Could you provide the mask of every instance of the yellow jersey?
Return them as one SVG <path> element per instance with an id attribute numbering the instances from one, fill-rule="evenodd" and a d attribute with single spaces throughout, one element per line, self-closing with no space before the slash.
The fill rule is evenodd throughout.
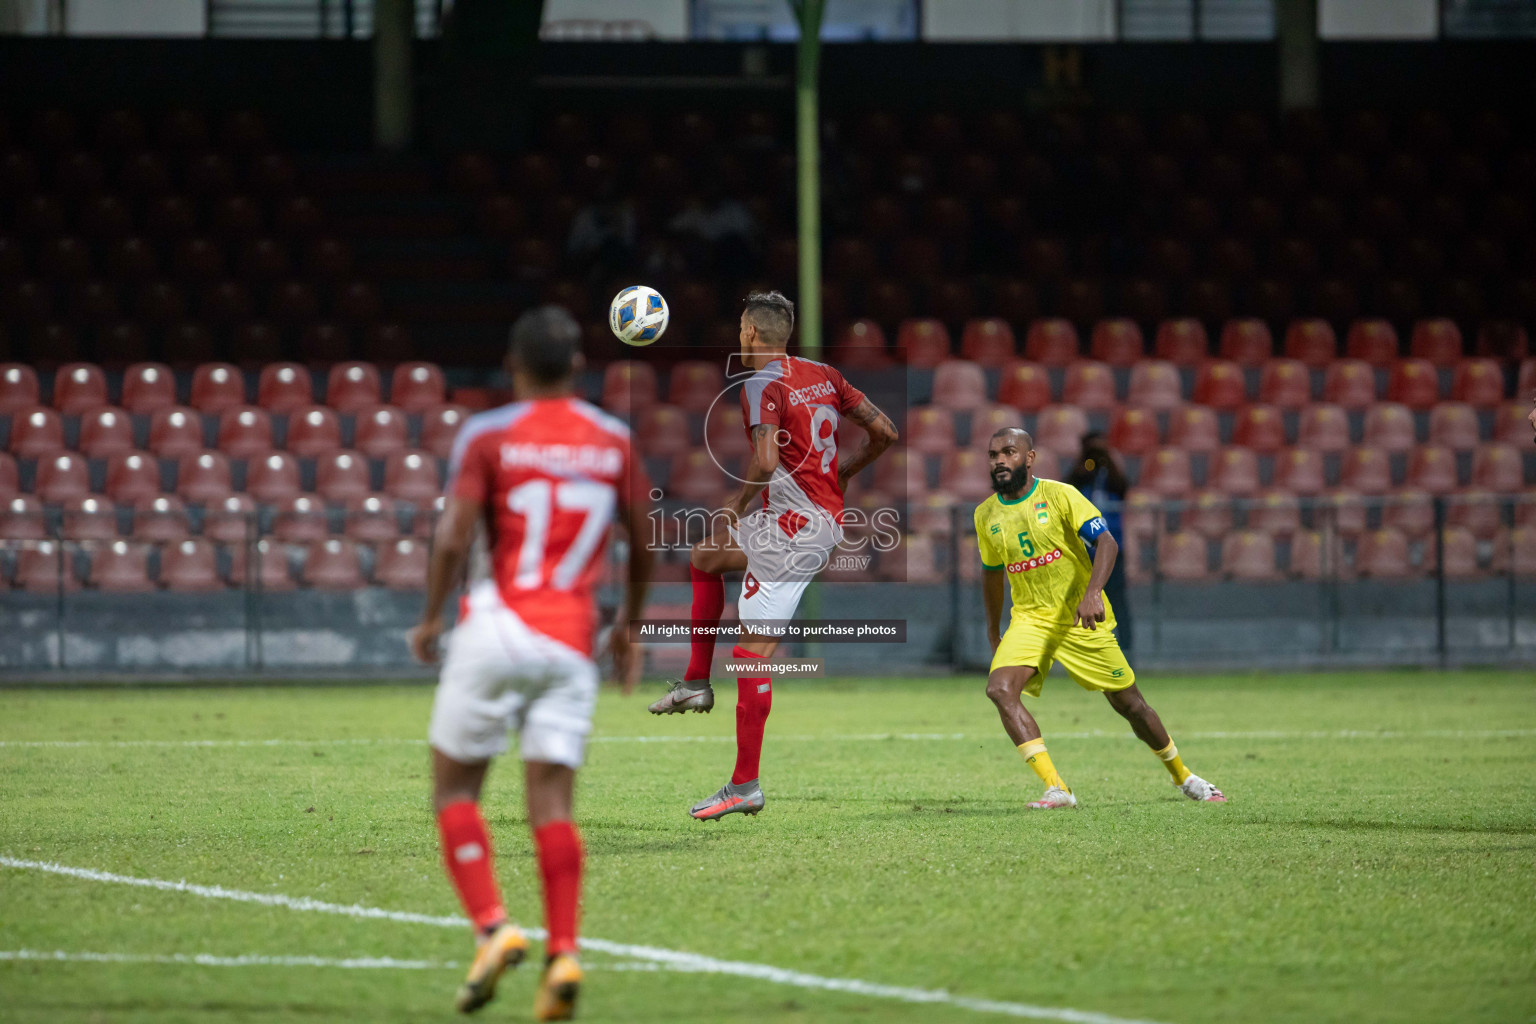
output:
<path id="1" fill-rule="evenodd" d="M 1007 571 L 1012 596 L 1012 617 L 1048 627 L 1072 626 L 1076 608 L 1087 588 L 1093 566 L 1089 546 L 1107 529 L 1100 511 L 1072 485 L 1037 477 L 1029 490 L 1018 500 L 1008 502 L 995 493 L 975 508 L 974 521 L 981 559 L 986 569 Z M 1115 628 L 1114 610 L 1105 596 L 1105 621 L 1100 628 Z"/>

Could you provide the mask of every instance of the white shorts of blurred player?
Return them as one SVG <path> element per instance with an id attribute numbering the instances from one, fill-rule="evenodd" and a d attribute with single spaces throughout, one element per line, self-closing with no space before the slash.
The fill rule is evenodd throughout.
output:
<path id="1" fill-rule="evenodd" d="M 494 582 L 482 579 L 470 588 L 467 613 L 450 634 L 429 728 L 430 746 L 461 763 L 480 763 L 507 751 L 511 732 L 518 732 L 523 761 L 551 762 L 577 769 L 582 763 L 599 685 L 599 673 L 593 661 L 570 646 L 532 629 L 503 602 Z"/>
<path id="2" fill-rule="evenodd" d="M 831 553 L 842 540 L 843 530 L 833 517 L 823 512 L 804 514 L 769 508 L 757 510 L 741 518 L 730 533 L 746 555 L 748 564 L 738 604 L 738 617 L 744 628 L 760 627 L 761 635 L 774 636 L 773 628 L 792 621 L 807 585 L 827 564 Z M 794 521 L 803 524 L 791 532 Z"/>

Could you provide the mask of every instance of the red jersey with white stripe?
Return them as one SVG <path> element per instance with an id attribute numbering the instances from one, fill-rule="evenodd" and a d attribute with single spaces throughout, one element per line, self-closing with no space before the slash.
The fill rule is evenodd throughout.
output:
<path id="1" fill-rule="evenodd" d="M 866 398 L 862 392 L 847 382 L 838 370 L 827 364 L 795 356 L 782 356 L 761 368 L 743 384 L 741 400 L 749 442 L 753 426 L 766 423 L 781 427 L 779 465 L 764 492 L 764 507 L 778 514 L 791 510 L 805 514 L 819 510 L 838 520 L 845 500 L 838 481 L 837 429 L 841 416 L 853 410 Z"/>
<path id="2" fill-rule="evenodd" d="M 493 577 L 504 603 L 531 627 L 590 656 L 597 618 L 593 592 L 614 518 L 619 509 L 648 490 L 642 470 L 634 464 L 629 427 L 625 423 L 574 397 L 562 397 L 518 402 L 469 417 L 456 438 L 450 462 L 449 495 L 483 505 Z"/>

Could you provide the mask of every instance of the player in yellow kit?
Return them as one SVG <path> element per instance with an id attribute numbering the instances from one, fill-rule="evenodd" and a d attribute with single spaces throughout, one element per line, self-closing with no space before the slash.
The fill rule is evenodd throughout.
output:
<path id="1" fill-rule="evenodd" d="M 1038 697 L 1052 665 L 1059 662 L 1073 680 L 1085 689 L 1102 691 L 1112 706 L 1165 765 L 1183 794 L 1196 801 L 1225 802 L 1222 791 L 1187 770 L 1157 713 L 1146 702 L 1114 634 L 1114 611 L 1102 591 L 1120 549 L 1097 508 L 1071 485 L 1033 476 L 1033 438 L 1021 428 L 1005 428 L 991 436 L 988 453 L 994 495 L 975 508 L 975 527 L 984 568 L 984 593 L 989 639 L 994 651 L 986 692 L 997 707 L 1006 731 L 1024 758 L 1048 788 L 1029 808 L 1076 807 L 1076 798 L 1053 766 L 1034 717 L 1022 706 L 1022 693 Z M 1011 588 L 1012 610 L 1006 634 L 998 634 L 1006 576 Z"/>

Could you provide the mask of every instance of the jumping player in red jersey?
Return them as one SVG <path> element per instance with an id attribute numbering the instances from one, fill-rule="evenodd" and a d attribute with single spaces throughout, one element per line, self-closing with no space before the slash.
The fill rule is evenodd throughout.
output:
<path id="1" fill-rule="evenodd" d="M 436 531 L 423 618 L 409 637 L 413 653 L 425 663 L 437 661 L 444 606 L 467 560 L 479 524 L 485 524 L 493 578 L 471 583 L 448 643 L 429 728 L 433 765 L 433 799 L 448 873 L 476 930 L 477 951 L 456 1005 L 467 1014 L 490 1002 L 501 974 L 525 957 L 529 941 L 505 912 L 492 870 L 491 841 L 477 804 L 490 759 L 507 750 L 509 732 L 517 730 L 526 771 L 527 811 L 543 883 L 548 958 L 535 999 L 535 1020 L 570 1019 L 583 975 L 574 953 L 584 851 L 571 815 L 574 778 L 582 759 L 600 678 L 592 657 L 597 620 L 593 591 L 612 524 L 621 521 L 631 538 L 644 538 L 649 486 L 634 459 L 627 424 L 574 397 L 573 381 L 582 364 L 578 323 L 557 306 L 525 313 L 513 327 L 507 364 L 517 401 L 467 419 L 453 446 L 445 510 Z M 616 671 L 628 694 L 636 681 L 626 623 L 640 615 L 653 558 L 647 545 L 632 542 L 625 605 L 610 641 Z"/>
<path id="2" fill-rule="evenodd" d="M 714 653 L 715 631 L 724 607 L 723 572 L 744 571 L 738 613 L 742 630 L 732 657 L 738 660 L 770 658 L 780 643 L 773 630 L 792 620 L 804 590 L 842 538 L 843 496 L 848 480 L 871 463 L 898 438 L 893 422 L 831 365 L 786 354 L 794 323 L 794 303 L 778 292 L 749 294 L 740 323 L 741 357 L 755 373 L 743 383 L 741 403 L 752 452 L 741 489 L 725 509 L 725 524 L 691 549 L 693 647 L 688 670 L 649 710 L 655 714 L 710 711 L 715 701 L 709 678 Z M 691 816 L 712 821 L 731 813 L 757 814 L 765 804 L 758 771 L 764 728 L 772 704 L 771 681 L 766 675 L 738 676 L 737 761 L 730 781 L 712 796 L 691 807 Z M 848 462 L 839 466 L 836 431 L 842 415 L 862 425 L 867 435 Z"/>

